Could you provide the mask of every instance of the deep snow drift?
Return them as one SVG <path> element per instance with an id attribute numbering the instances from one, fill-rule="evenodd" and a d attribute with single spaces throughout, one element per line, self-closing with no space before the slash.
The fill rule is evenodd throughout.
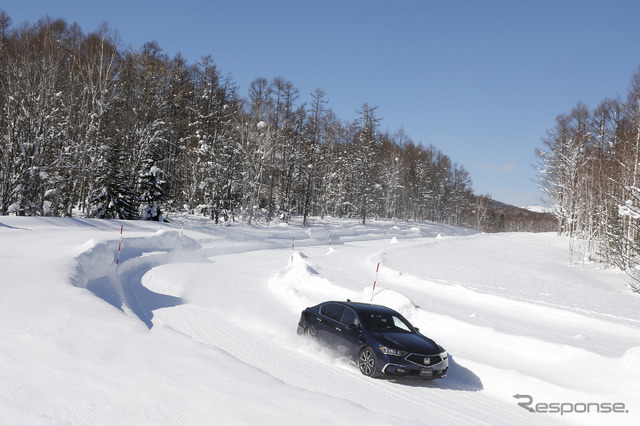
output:
<path id="1" fill-rule="evenodd" d="M 637 424 L 640 420 L 640 297 L 624 287 L 624 275 L 589 264 L 569 266 L 568 241 L 551 234 L 483 234 L 438 224 L 373 221 L 365 226 L 349 220 L 316 220 L 312 226 L 278 225 L 269 227 L 212 225 L 207 219 L 175 216 L 171 224 L 62 218 L 0 217 L 0 424 L 285 424 L 545 424 L 567 422 L 581 424 Z M 368 301 L 397 309 L 450 352 L 449 377 L 435 381 L 372 379 L 362 376 L 354 364 L 295 334 L 301 309 L 328 299 Z M 120 226 L 124 226 L 119 257 Z"/>

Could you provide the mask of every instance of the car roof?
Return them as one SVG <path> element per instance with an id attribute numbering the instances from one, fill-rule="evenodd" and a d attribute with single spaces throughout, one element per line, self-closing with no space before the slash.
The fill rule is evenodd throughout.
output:
<path id="1" fill-rule="evenodd" d="M 345 301 L 328 301 L 321 304 L 334 303 L 344 305 L 352 308 L 358 313 L 364 312 L 369 313 L 375 312 L 382 313 L 397 313 L 396 311 L 388 307 L 381 305 L 374 304 L 361 302 L 353 302 L 349 300 Z"/>

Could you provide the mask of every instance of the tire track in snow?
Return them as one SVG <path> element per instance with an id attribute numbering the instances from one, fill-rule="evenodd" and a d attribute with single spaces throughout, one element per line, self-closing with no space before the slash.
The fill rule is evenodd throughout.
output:
<path id="1" fill-rule="evenodd" d="M 629 397 L 638 393 L 619 384 L 629 382 L 629 375 L 640 377 L 637 372 L 625 367 L 639 347 L 640 330 L 626 323 L 606 321 L 606 315 L 594 316 L 578 312 L 574 308 L 515 299 L 482 292 L 449 282 L 435 281 L 394 269 L 387 261 L 381 271 L 386 286 L 409 295 L 424 309 L 416 309 L 408 318 L 441 341 L 447 336 L 453 343 L 446 345 L 450 352 L 459 353 L 465 363 L 473 365 L 488 386 L 487 390 L 506 401 L 512 401 L 512 395 L 529 389 L 554 400 L 621 400 L 629 402 Z M 583 365 L 596 366 L 599 374 L 584 373 Z M 370 260 L 385 260 L 386 252 L 377 252 Z M 627 344 L 618 347 L 610 343 L 620 343 L 626 339 Z M 583 418 L 579 421 L 595 421 L 595 418 Z"/>
<path id="2" fill-rule="evenodd" d="M 249 264 L 259 271 L 273 270 L 273 259 L 265 261 L 265 255 L 272 258 L 275 252 L 244 252 L 239 256 L 213 256 L 213 265 L 200 264 L 196 267 L 208 268 L 215 266 L 215 273 L 207 276 L 215 276 L 221 288 L 214 289 L 214 296 L 222 296 L 210 306 L 202 307 L 189 302 L 164 309 L 150 309 L 154 316 L 140 319 L 155 324 L 163 324 L 190 336 L 197 341 L 218 347 L 243 362 L 265 372 L 294 387 L 339 398 L 364 407 L 371 411 L 398 418 L 398 423 L 481 424 L 510 424 L 523 422 L 523 413 L 513 404 L 497 404 L 494 398 L 460 387 L 456 389 L 431 383 L 402 383 L 384 380 L 374 380 L 361 376 L 357 368 L 322 352 L 316 347 L 310 349 L 307 342 L 280 337 L 294 334 L 297 313 L 287 328 L 252 329 L 237 319 L 249 312 L 238 312 L 235 308 L 250 300 L 248 306 L 255 306 L 254 298 L 267 296 L 260 305 L 265 309 L 260 315 L 270 316 L 272 310 L 282 310 L 282 305 L 274 300 L 274 295 L 268 288 L 266 277 L 248 276 L 243 278 L 240 272 Z M 178 267 L 165 264 L 170 261 L 166 254 L 157 252 L 157 244 L 144 245 L 152 254 L 139 253 L 126 259 L 121 267 L 119 276 L 124 289 L 124 301 L 135 310 L 141 305 L 153 306 L 148 299 L 148 295 L 136 287 L 144 281 L 144 277 L 159 267 Z M 330 291 L 353 293 L 346 288 L 336 286 Z M 486 412 L 499 413 L 499 419 L 487 416 Z M 187 290 L 189 283 L 182 283 Z M 198 303 L 199 298 L 194 297 L 194 302 Z M 286 269 L 280 276 L 286 276 Z M 151 282 L 150 293 L 154 290 Z"/>
<path id="3" fill-rule="evenodd" d="M 502 412 L 500 420 L 482 421 L 482 414 L 488 409 L 496 411 L 495 401 L 491 398 L 467 397 L 464 411 L 459 411 L 451 406 L 450 395 L 443 396 L 440 392 L 452 392 L 439 388 L 437 384 L 414 381 L 390 381 L 383 379 L 373 379 L 362 376 L 355 365 L 348 364 L 314 343 L 305 341 L 300 337 L 298 342 L 285 342 L 263 336 L 258 333 L 238 327 L 235 323 L 225 321 L 221 313 L 187 305 L 157 311 L 156 322 L 190 336 L 201 343 L 215 345 L 237 359 L 265 372 L 292 386 L 350 401 L 371 411 L 395 417 L 402 423 L 411 422 L 423 424 L 511 424 L 522 421 L 521 414 L 510 406 Z M 448 398 L 446 404 L 442 398 Z"/>
<path id="4" fill-rule="evenodd" d="M 157 311 L 155 321 L 180 331 L 203 343 L 215 345 L 240 360 L 261 370 L 293 386 L 351 401 L 372 411 L 395 416 L 404 421 L 432 424 L 511 424 L 523 421 L 521 409 L 514 404 L 505 404 L 490 396 L 470 391 L 478 388 L 444 381 L 440 384 L 433 382 L 394 381 L 370 379 L 362 376 L 355 365 L 346 365 L 344 361 L 293 335 L 300 310 L 296 309 L 285 330 L 269 322 L 255 328 L 239 319 L 250 313 L 237 312 L 243 305 L 255 307 L 254 299 L 259 298 L 264 309 L 257 317 L 267 317 L 272 309 L 281 310 L 275 299 L 284 291 L 264 277 L 257 277 L 247 272 L 238 273 L 238 264 L 250 264 L 257 270 L 267 270 L 281 263 L 273 260 L 273 251 L 269 252 L 269 260 L 265 260 L 266 252 L 245 252 L 240 256 L 215 256 L 213 265 L 199 271 L 202 276 L 216 273 L 215 294 L 222 296 L 207 308 L 187 304 Z M 270 280 L 286 280 L 288 274 L 297 275 L 292 281 L 304 280 L 304 274 L 321 280 L 321 275 L 314 266 L 307 263 L 305 268 L 287 267 Z M 483 420 L 487 411 L 500 412 L 500 419 Z M 298 288 L 299 296 L 304 298 L 307 291 L 318 292 L 316 285 L 308 288 Z M 353 293 L 348 289 L 334 285 L 327 291 Z M 195 275 L 190 273 L 188 287 Z M 234 279 L 232 286 L 228 284 L 232 275 Z"/>

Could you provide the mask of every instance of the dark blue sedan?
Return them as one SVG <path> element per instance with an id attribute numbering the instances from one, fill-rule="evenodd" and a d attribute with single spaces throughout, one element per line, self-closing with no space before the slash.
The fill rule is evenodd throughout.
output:
<path id="1" fill-rule="evenodd" d="M 350 356 L 357 361 L 362 374 L 372 377 L 382 374 L 400 376 L 413 376 L 432 379 L 445 377 L 448 367 L 447 352 L 431 339 L 423 335 L 395 310 L 379 305 L 350 302 L 328 301 L 306 309 L 302 311 L 297 330 L 298 334 L 315 338 L 333 348 L 342 354 Z"/>

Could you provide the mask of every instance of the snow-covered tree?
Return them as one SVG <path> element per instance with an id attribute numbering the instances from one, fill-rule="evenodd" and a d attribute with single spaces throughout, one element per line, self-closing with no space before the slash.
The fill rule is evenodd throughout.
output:
<path id="1" fill-rule="evenodd" d="M 133 190 L 128 182 L 128 178 L 122 166 L 127 160 L 126 154 L 119 147 L 113 147 L 103 146 L 100 153 L 101 155 L 99 164 L 96 173 L 96 177 L 94 186 L 89 203 L 89 210 L 88 217 L 103 219 L 138 219 L 138 202 Z"/>
<path id="2" fill-rule="evenodd" d="M 378 133 L 379 120 L 375 115 L 376 108 L 364 104 L 354 122 L 343 121 L 332 112 L 321 89 L 314 91 L 307 105 L 292 82 L 281 77 L 256 79 L 249 87 L 247 99 L 241 97 L 231 79 L 223 76 L 209 55 L 192 66 L 179 54 L 170 59 L 156 42 L 145 43 L 140 49 L 119 49 L 119 42 L 105 24 L 86 36 L 77 25 L 47 18 L 12 30 L 10 18 L 0 10 L 0 214 L 71 215 L 75 207 L 93 217 L 160 218 L 165 208 L 181 206 L 200 207 L 214 220 L 229 219 L 239 212 L 248 220 L 289 220 L 292 215 L 301 215 L 305 224 L 311 215 L 357 216 L 364 222 L 370 218 L 425 219 L 463 224 L 471 186 L 466 171 L 434 147 L 414 144 L 404 134 Z"/>
<path id="3" fill-rule="evenodd" d="M 148 159 L 143 162 L 142 170 L 138 179 L 138 186 L 137 191 L 140 203 L 139 208 L 139 215 L 141 219 L 145 220 L 164 221 L 162 210 L 163 204 L 167 201 L 166 186 L 166 181 L 162 179 L 163 172 L 159 169 L 154 160 Z"/>

